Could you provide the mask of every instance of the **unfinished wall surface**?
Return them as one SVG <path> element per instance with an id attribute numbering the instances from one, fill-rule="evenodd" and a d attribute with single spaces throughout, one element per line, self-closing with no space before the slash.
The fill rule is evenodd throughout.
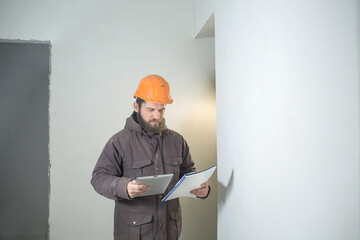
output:
<path id="1" fill-rule="evenodd" d="M 216 96 L 217 106 L 219 199 L 218 220 L 218 239 L 273 240 L 356 240 L 360 238 L 359 203 L 359 178 L 360 174 L 359 153 L 359 31 L 359 9 L 355 0 L 315 1 L 226 1 L 217 1 L 215 9 L 216 61 Z"/>
<path id="2" fill-rule="evenodd" d="M 96 0 L 64 1 L 5 1 L 0 1 L 0 39 L 47 40 L 52 44 L 50 87 L 50 180 L 51 185 L 50 200 L 50 240 L 101 239 L 112 239 L 114 202 L 97 194 L 90 184 L 91 173 L 99 155 L 107 140 L 116 132 L 122 129 L 126 119 L 132 112 L 133 95 L 140 79 L 148 74 L 156 73 L 168 80 L 170 84 L 174 103 L 168 106 L 165 115 L 168 127 L 183 134 L 188 143 L 199 170 L 209 167 L 216 162 L 215 96 L 214 87 L 214 39 L 195 40 L 193 36 L 193 0 L 177 1 L 100 1 Z M 213 193 L 208 200 L 190 199 L 184 200 L 182 205 L 184 222 L 182 239 L 199 239 L 197 236 L 205 232 L 207 239 L 216 239 L 216 177 L 213 181 Z M 193 222 L 201 217 L 201 221 Z"/>
<path id="3" fill-rule="evenodd" d="M 15 42 L 0 41 L 0 167 L 1 171 L 0 178 L 0 240 L 46 240 L 48 236 L 49 196 L 49 178 L 48 174 L 49 166 L 49 124 L 48 120 L 49 92 L 49 70 L 50 47 L 49 43 Z"/>

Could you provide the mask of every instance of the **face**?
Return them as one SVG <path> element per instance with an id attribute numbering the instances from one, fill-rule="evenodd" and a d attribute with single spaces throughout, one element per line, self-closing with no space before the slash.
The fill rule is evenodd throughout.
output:
<path id="1" fill-rule="evenodd" d="M 141 104 L 140 110 L 136 102 L 134 102 L 134 109 L 138 114 L 138 119 L 141 124 L 147 132 L 156 133 L 160 132 L 165 124 L 164 121 L 165 104 L 161 104 L 149 102 L 146 101 Z"/>

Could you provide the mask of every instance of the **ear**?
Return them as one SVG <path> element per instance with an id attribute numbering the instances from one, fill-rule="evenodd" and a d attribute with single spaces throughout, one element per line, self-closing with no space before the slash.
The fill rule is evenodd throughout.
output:
<path id="1" fill-rule="evenodd" d="M 133 103 L 133 107 L 135 112 L 139 112 L 139 107 L 136 101 Z"/>

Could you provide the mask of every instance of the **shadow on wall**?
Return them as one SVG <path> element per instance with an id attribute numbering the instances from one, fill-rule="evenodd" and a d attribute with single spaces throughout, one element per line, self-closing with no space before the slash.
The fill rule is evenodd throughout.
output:
<path id="1" fill-rule="evenodd" d="M 218 182 L 218 201 L 219 211 L 225 203 L 227 198 L 231 191 L 233 187 L 233 181 L 234 169 L 232 169 L 230 177 L 228 182 L 225 187 L 221 182 Z"/>
<path id="2" fill-rule="evenodd" d="M 214 83 L 210 81 L 208 86 L 202 89 L 202 93 L 198 94 L 195 100 L 185 99 L 188 113 L 183 121 L 179 130 L 186 140 L 189 146 L 192 157 L 195 163 L 196 170 L 200 171 L 217 164 L 216 133 L 216 111 Z M 180 239 L 192 240 L 201 239 L 215 240 L 217 235 L 217 170 L 210 179 L 211 192 L 209 197 L 205 200 L 186 198 L 181 199 L 183 214 L 183 230 Z"/>

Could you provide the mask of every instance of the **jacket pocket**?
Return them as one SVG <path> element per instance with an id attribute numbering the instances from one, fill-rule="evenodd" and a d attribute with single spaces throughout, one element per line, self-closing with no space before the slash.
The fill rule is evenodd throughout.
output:
<path id="1" fill-rule="evenodd" d="M 127 238 L 125 239 L 133 240 L 137 240 L 142 239 L 146 240 L 149 239 L 149 240 L 153 238 L 153 231 L 152 226 L 153 228 L 152 219 L 152 215 L 141 215 L 137 214 L 131 215 L 124 215 L 124 214 L 120 216 L 120 218 L 121 222 L 126 226 L 120 231 L 127 231 L 127 235 L 126 233 Z"/>
<path id="2" fill-rule="evenodd" d="M 169 208 L 169 215 L 168 234 L 168 238 L 171 240 L 179 239 L 181 233 L 182 227 L 182 220 L 181 211 L 180 207 L 176 210 L 170 210 Z"/>
<path id="3" fill-rule="evenodd" d="M 173 179 L 176 183 L 179 179 L 180 173 L 180 166 L 182 162 L 182 158 L 180 157 L 177 157 L 173 158 L 164 158 L 164 161 L 165 173 L 170 174 L 168 173 L 173 173 L 174 175 Z"/>
<path id="4" fill-rule="evenodd" d="M 133 178 L 144 176 L 151 175 L 151 169 L 153 169 L 149 166 L 152 165 L 152 161 L 149 159 L 142 159 L 144 160 L 140 160 L 124 161 L 123 171 L 124 169 L 124 176 L 128 177 Z"/>

